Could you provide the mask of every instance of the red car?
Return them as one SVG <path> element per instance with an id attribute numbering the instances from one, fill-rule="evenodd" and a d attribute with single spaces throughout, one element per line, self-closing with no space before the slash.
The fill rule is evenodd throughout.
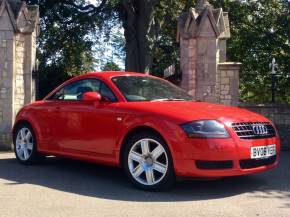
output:
<path id="1" fill-rule="evenodd" d="M 59 156 L 122 167 L 129 178 L 137 187 L 149 190 L 167 187 L 173 184 L 177 176 L 186 177 L 220 177 L 250 174 L 264 171 L 277 166 L 280 152 L 280 143 L 277 132 L 274 126 L 269 120 L 262 116 L 243 109 L 214 104 L 193 101 L 191 96 L 179 88 L 164 80 L 156 77 L 137 73 L 115 72 L 104 72 L 87 74 L 72 79 L 57 88 L 42 100 L 26 106 L 18 113 L 13 130 L 13 138 L 16 156 L 19 162 L 26 164 L 34 163 L 48 155 Z"/>

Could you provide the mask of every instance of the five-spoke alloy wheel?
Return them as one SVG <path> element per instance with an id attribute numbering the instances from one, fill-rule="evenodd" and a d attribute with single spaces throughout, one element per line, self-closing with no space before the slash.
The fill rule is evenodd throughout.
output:
<path id="1" fill-rule="evenodd" d="M 138 187 L 142 189 L 149 190 L 154 190 L 166 187 L 174 183 L 174 176 L 172 160 L 169 150 L 165 142 L 157 135 L 151 132 L 145 132 L 134 136 L 130 139 L 127 145 L 124 156 L 123 161 L 124 167 L 127 174 L 134 184 Z"/>

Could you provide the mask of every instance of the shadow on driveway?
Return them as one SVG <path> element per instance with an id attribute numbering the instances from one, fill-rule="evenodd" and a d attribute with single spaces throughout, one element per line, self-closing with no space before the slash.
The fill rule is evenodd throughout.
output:
<path id="1" fill-rule="evenodd" d="M 277 168 L 264 173 L 253 175 L 238 177 L 233 177 L 210 181 L 181 181 L 176 184 L 175 188 L 162 192 L 145 192 L 134 188 L 129 182 L 123 173 L 121 169 L 91 164 L 75 161 L 57 158 L 47 158 L 43 164 L 32 166 L 25 166 L 18 164 L 11 153 L 6 159 L 0 152 L 0 179 L 8 180 L 5 184 L 7 185 L 30 184 L 42 186 L 57 190 L 81 195 L 101 198 L 114 200 L 154 202 L 189 201 L 225 198 L 245 193 L 251 193 L 251 196 L 265 198 L 273 198 L 290 199 L 290 152 L 282 153 L 280 166 Z M 284 206 L 290 207 L 289 202 Z"/>

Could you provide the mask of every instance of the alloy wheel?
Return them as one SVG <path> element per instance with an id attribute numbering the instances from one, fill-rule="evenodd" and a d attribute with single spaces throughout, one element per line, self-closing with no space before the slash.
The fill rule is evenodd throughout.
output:
<path id="1" fill-rule="evenodd" d="M 33 151 L 34 142 L 33 140 L 33 136 L 31 132 L 28 128 L 24 127 L 19 130 L 17 135 L 16 138 L 16 152 L 19 159 L 23 161 L 27 161 L 30 157 Z"/>
<path id="2" fill-rule="evenodd" d="M 167 172 L 168 168 L 168 157 L 166 152 L 163 146 L 157 141 L 152 139 L 146 138 L 147 139 L 142 139 L 136 142 L 131 148 L 128 157 L 128 162 L 129 170 L 132 176 L 135 180 L 141 184 L 145 185 L 150 186 L 154 185 L 158 183 L 163 179 Z"/>

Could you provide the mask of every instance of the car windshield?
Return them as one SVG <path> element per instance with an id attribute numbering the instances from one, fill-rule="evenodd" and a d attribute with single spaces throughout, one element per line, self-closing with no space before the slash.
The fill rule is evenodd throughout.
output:
<path id="1" fill-rule="evenodd" d="M 192 97 L 184 91 L 176 86 L 164 80 L 156 78 L 151 77 L 137 76 L 119 76 L 112 79 L 112 80 L 128 101 L 134 102 L 135 101 L 193 101 Z"/>

